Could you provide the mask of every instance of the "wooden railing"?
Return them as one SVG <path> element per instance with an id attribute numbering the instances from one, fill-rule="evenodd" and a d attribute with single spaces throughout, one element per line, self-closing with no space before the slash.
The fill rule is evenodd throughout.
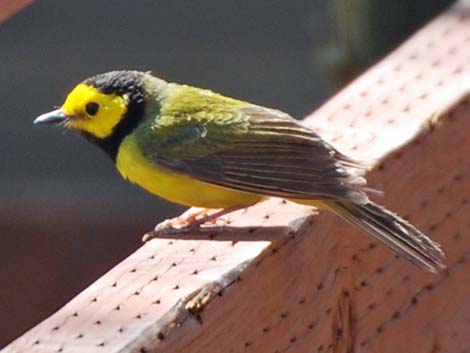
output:
<path id="1" fill-rule="evenodd" d="M 341 150 L 370 164 L 369 186 L 386 191 L 379 202 L 403 215 L 443 245 L 449 270 L 437 275 L 426 273 L 393 254 L 359 230 L 332 215 L 274 199 L 229 216 L 230 224 L 222 234 L 153 239 L 101 278 L 57 312 L 6 347 L 2 353 L 19 352 L 271 352 L 470 352 L 470 171 L 470 1 L 460 1 L 416 34 L 403 45 L 307 118 L 305 124 L 315 129 Z"/>

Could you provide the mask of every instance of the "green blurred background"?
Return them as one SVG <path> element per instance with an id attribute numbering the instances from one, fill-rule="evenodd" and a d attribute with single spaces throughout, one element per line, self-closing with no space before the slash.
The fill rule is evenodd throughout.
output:
<path id="1" fill-rule="evenodd" d="M 231 96 L 287 111 L 297 117 L 302 117 L 313 110 L 338 87 L 378 58 L 450 1 L 395 1 L 391 6 L 409 20 L 389 21 L 391 12 L 376 1 L 274 0 L 125 1 L 121 0 L 81 1 L 47 0 L 36 2 L 0 26 L 0 50 L 1 56 L 0 81 L 2 137 L 0 143 L 0 348 L 51 313 L 140 246 L 141 235 L 163 219 L 178 215 L 182 208 L 158 199 L 122 180 L 107 157 L 94 146 L 72 134 L 65 135 L 61 129 L 33 127 L 32 119 L 62 102 L 67 92 L 79 81 L 93 74 L 118 69 L 151 70 L 161 78 L 212 89 Z M 373 38 L 358 40 L 373 32 Z"/>

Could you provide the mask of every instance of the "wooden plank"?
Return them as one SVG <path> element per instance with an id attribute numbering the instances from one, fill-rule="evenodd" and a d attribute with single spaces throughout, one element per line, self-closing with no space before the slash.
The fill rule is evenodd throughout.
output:
<path id="1" fill-rule="evenodd" d="M 15 14 L 31 4 L 32 4 L 33 0 L 0 0 L 0 23 L 4 22 Z"/>
<path id="2" fill-rule="evenodd" d="M 470 222 L 470 89 L 470 1 L 460 1 L 306 119 L 305 124 L 314 128 L 343 151 L 367 162 L 371 167 L 368 177 L 371 186 L 387 192 L 378 201 L 399 212 L 442 244 L 447 254 L 448 271 L 437 275 L 426 273 L 393 254 L 357 229 L 328 213 L 315 214 L 311 209 L 274 199 L 229 216 L 229 228 L 221 234 L 188 235 L 151 241 L 109 272 L 56 313 L 5 348 L 3 352 L 216 352 L 450 352 L 470 352 L 468 336 L 470 325 Z"/>

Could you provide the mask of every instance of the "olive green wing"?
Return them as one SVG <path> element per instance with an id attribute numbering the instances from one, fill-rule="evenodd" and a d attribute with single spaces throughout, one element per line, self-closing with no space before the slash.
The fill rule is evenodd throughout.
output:
<path id="1" fill-rule="evenodd" d="M 361 176 L 362 166 L 337 151 L 325 142 L 313 131 L 302 126 L 288 115 L 279 111 L 252 105 L 219 110 L 216 114 L 209 114 L 204 110 L 161 116 L 152 127 L 152 135 L 141 139 L 141 150 L 147 158 L 160 166 L 179 173 L 190 176 L 205 182 L 236 190 L 286 198 L 307 199 L 346 199 L 358 202 L 364 202 L 368 199 L 361 187 L 366 182 Z"/>

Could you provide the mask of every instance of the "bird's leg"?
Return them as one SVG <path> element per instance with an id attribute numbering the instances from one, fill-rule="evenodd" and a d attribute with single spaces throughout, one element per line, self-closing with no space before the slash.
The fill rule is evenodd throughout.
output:
<path id="1" fill-rule="evenodd" d="M 203 232 L 205 228 L 201 226 L 207 223 L 211 223 L 213 224 L 217 221 L 219 217 L 244 208 L 243 206 L 236 206 L 223 209 L 220 209 L 213 213 L 209 213 L 213 209 L 203 208 L 190 208 L 178 217 L 166 220 L 157 225 L 154 230 L 144 235 L 143 240 L 144 242 L 161 235 L 173 235 L 190 232 L 199 233 Z"/>
<path id="2" fill-rule="evenodd" d="M 157 225 L 156 229 L 175 228 L 182 228 L 191 224 L 199 218 L 203 218 L 207 216 L 212 209 L 197 207 L 193 207 L 188 209 L 179 216 L 171 219 L 166 220 Z"/>

